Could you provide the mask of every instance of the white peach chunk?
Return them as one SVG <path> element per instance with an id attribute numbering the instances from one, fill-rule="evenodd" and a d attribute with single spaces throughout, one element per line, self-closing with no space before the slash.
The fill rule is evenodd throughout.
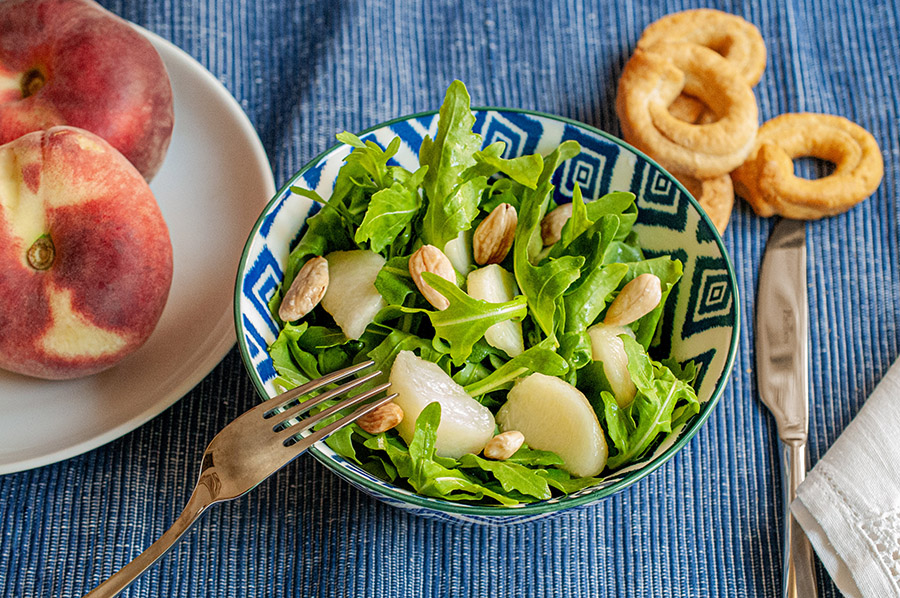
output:
<path id="1" fill-rule="evenodd" d="M 562 379 L 535 372 L 517 382 L 508 394 L 508 400 L 497 413 L 497 421 L 502 431 L 517 430 L 523 434 L 528 447 L 555 452 L 563 461 L 563 468 L 575 476 L 586 477 L 598 475 L 605 467 L 608 455 L 608 448 L 604 434 L 594 411 L 584 394 Z"/>
<path id="2" fill-rule="evenodd" d="M 497 264 L 492 264 L 473 271 L 467 276 L 467 292 L 473 298 L 494 303 L 510 302 L 518 292 L 514 276 Z M 524 352 L 524 344 L 521 322 L 507 320 L 493 325 L 485 332 L 485 339 L 490 345 L 507 353 L 510 357 L 514 357 Z"/>
<path id="3" fill-rule="evenodd" d="M 609 382 L 619 406 L 623 408 L 628 406 L 633 400 L 636 393 L 636 388 L 627 369 L 628 360 L 623 341 L 619 338 L 622 333 L 634 338 L 635 334 L 629 327 L 599 323 L 589 328 L 588 332 L 591 339 L 593 360 L 602 362 L 605 376 Z"/>
<path id="4" fill-rule="evenodd" d="M 391 392 L 399 395 L 393 400 L 404 411 L 404 419 L 396 426 L 399 433 L 408 444 L 412 439 L 416 420 L 425 406 L 433 402 L 439 402 L 441 406 L 441 420 L 437 432 L 435 451 L 438 456 L 458 458 L 467 453 L 478 454 L 492 437 L 495 429 L 495 423 L 491 411 L 468 395 L 463 388 L 436 364 L 419 357 L 410 351 L 401 351 L 396 357 L 390 372 Z"/>
<path id="5" fill-rule="evenodd" d="M 371 251 L 363 250 L 333 252 L 324 256 L 328 263 L 329 281 L 328 288 L 321 302 L 322 307 L 330 314 L 348 339 L 358 339 L 386 303 L 374 284 L 376 277 L 385 263 L 385 258 Z"/>

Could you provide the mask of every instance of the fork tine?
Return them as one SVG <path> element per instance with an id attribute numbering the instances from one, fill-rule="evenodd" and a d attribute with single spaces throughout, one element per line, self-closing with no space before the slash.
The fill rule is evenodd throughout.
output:
<path id="1" fill-rule="evenodd" d="M 390 387 L 390 383 L 384 383 L 369 390 L 341 401 L 315 414 L 302 420 L 277 432 L 282 433 L 289 431 L 287 438 L 296 437 L 330 416 L 339 411 L 353 406 L 369 399 L 386 390 Z"/>
<path id="2" fill-rule="evenodd" d="M 273 430 L 278 430 L 279 426 L 290 425 L 289 421 L 305 413 L 314 407 L 341 394 L 345 394 L 349 391 L 381 375 L 381 371 L 375 371 L 359 378 L 353 379 L 335 388 L 322 393 L 321 394 L 298 403 L 293 399 L 286 402 L 282 407 L 288 406 L 282 411 L 277 411 L 278 408 L 269 411 L 264 414 L 265 419 L 276 416 L 280 417 L 278 423 L 273 425 Z"/>
<path id="3" fill-rule="evenodd" d="M 251 411 L 256 412 L 262 412 L 265 414 L 276 411 L 300 396 L 316 390 L 326 385 L 355 374 L 375 364 L 374 360 L 369 360 L 331 373 L 294 388 L 269 399 L 255 406 Z"/>
<path id="4" fill-rule="evenodd" d="M 307 436 L 298 438 L 297 434 L 286 439 L 285 444 L 296 451 L 298 455 L 317 442 L 318 442 L 337 430 L 346 426 L 352 423 L 364 415 L 391 401 L 398 396 L 396 392 L 361 406 L 351 413 L 322 428 Z M 297 441 L 292 444 L 287 444 L 292 438 Z"/>

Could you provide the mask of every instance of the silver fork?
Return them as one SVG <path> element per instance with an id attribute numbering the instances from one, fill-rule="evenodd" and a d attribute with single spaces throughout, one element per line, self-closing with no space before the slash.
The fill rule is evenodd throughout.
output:
<path id="1" fill-rule="evenodd" d="M 212 439 L 202 457 L 198 481 L 182 513 L 165 533 L 141 554 L 86 595 L 85 598 L 103 598 L 116 596 L 170 549 L 211 505 L 244 495 L 302 453 L 313 444 L 394 398 L 396 394 L 385 396 L 359 407 L 353 412 L 306 436 L 301 435 L 318 423 L 341 410 L 363 402 L 388 389 L 390 383 L 385 383 L 335 404 L 305 419 L 299 417 L 324 401 L 338 397 L 380 375 L 379 370 L 359 377 L 300 403 L 298 398 L 370 367 L 374 362 L 368 361 L 335 372 L 300 386 L 257 405 L 231 422 Z"/>

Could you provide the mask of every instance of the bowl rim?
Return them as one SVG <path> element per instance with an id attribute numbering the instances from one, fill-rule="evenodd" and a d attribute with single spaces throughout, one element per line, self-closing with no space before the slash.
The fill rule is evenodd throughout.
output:
<path id="1" fill-rule="evenodd" d="M 672 174 L 643 152 L 619 138 L 596 127 L 570 118 L 529 109 L 488 106 L 474 106 L 470 109 L 474 113 L 491 111 L 522 114 L 552 120 L 587 130 L 641 157 L 667 176 L 694 207 L 713 233 L 715 241 L 724 260 L 733 295 L 734 315 L 733 333 L 721 376 L 712 395 L 676 441 L 646 465 L 592 491 L 514 506 L 469 504 L 416 494 L 385 480 L 375 482 L 351 469 L 345 468 L 314 446 L 308 450 L 316 460 L 338 476 L 361 486 L 369 493 L 420 508 L 428 509 L 455 516 L 471 516 L 475 518 L 512 519 L 554 513 L 596 502 L 628 488 L 652 473 L 675 456 L 701 429 L 720 400 L 732 372 L 739 344 L 741 328 L 741 307 L 738 284 L 733 264 L 716 227 L 694 197 Z M 268 394 L 252 365 L 252 361 L 245 345 L 243 321 L 239 307 L 241 298 L 241 283 L 250 249 L 265 218 L 278 200 L 309 170 L 327 156 L 346 144 L 338 142 L 309 160 L 282 185 L 264 207 L 252 228 L 245 243 L 237 269 L 233 305 L 236 336 L 242 362 L 260 397 L 267 398 Z M 371 126 L 358 133 L 359 137 L 380 129 L 405 121 L 438 115 L 440 110 L 429 110 L 398 117 Z"/>

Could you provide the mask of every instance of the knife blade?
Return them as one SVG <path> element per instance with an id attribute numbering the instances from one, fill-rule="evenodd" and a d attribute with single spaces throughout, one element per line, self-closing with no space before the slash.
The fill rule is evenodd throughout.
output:
<path id="1" fill-rule="evenodd" d="M 774 416 L 782 448 L 781 470 L 784 501 L 784 542 L 783 597 L 788 598 L 808 598 L 817 596 L 812 548 L 806 535 L 791 514 L 790 504 L 796 496 L 796 489 L 805 477 L 807 467 L 806 452 L 809 416 L 808 351 L 808 321 L 806 225 L 804 221 L 782 219 L 774 226 L 766 246 L 760 271 L 756 310 L 756 350 L 757 380 L 760 398 Z"/>

